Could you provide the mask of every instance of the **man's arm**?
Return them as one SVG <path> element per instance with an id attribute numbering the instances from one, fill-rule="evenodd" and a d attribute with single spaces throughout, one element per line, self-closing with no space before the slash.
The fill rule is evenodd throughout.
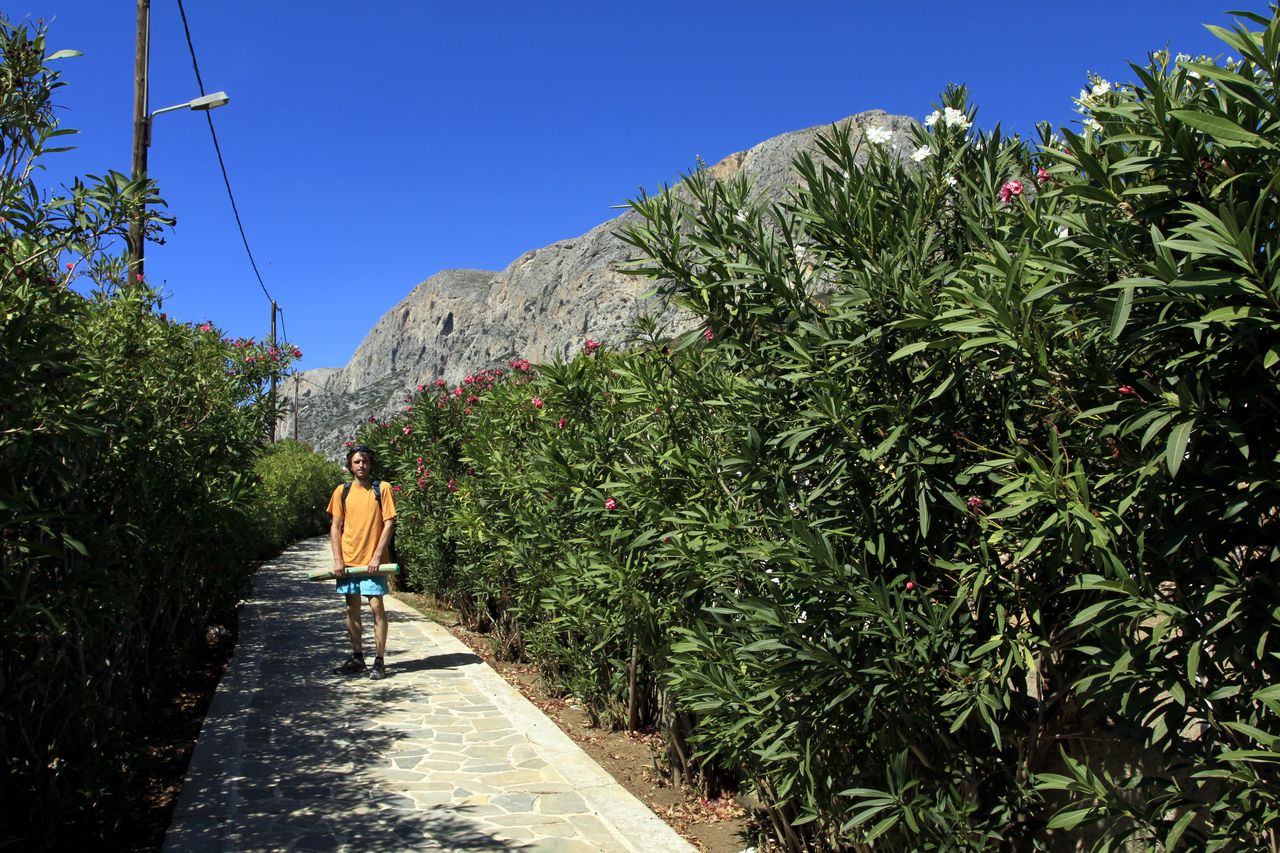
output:
<path id="1" fill-rule="evenodd" d="M 391 535 L 395 522 L 395 517 L 391 517 L 384 521 L 379 541 L 372 560 L 369 566 L 370 572 L 376 571 L 382 560 L 388 546 Z"/>
<path id="2" fill-rule="evenodd" d="M 330 541 L 334 564 L 333 571 L 336 577 L 341 577 L 345 572 L 345 565 L 342 555 L 342 535 L 344 527 L 344 518 L 336 515 L 332 519 L 330 531 Z"/>

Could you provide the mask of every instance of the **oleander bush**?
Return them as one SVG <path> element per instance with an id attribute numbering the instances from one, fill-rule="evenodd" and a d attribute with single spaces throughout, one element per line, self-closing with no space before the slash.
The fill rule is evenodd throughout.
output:
<path id="1" fill-rule="evenodd" d="M 54 95 L 62 83 L 51 64 L 68 52 L 47 53 L 44 29 L 0 20 L 0 365 L 0 598 L 0 795 L 7 805 L 0 846 L 28 849 L 99 847 L 128 809 L 122 799 L 142 760 L 147 712 L 204 642 L 208 625 L 225 620 L 244 592 L 261 545 L 302 528 L 267 517 L 285 496 L 296 501 L 316 479 L 317 466 L 292 447 L 258 459 L 274 414 L 267 383 L 299 354 L 292 348 L 224 338 L 209 324 L 178 324 L 160 313 L 158 295 L 113 255 L 140 200 L 161 204 L 153 184 L 110 173 L 50 194 L 37 188 L 31 176 L 67 131 L 54 116 Z M 152 210 L 148 230 L 152 234 L 166 221 Z M 255 464 L 270 489 L 256 488 Z M 315 505 L 302 511 L 313 525 Z"/>
<path id="2" fill-rule="evenodd" d="M 255 558 L 263 559 L 271 557 L 298 540 L 329 532 L 329 518 L 324 512 L 334 485 L 346 476 L 342 466 L 318 454 L 307 443 L 286 439 L 267 446 L 254 463 L 255 485 L 252 491 L 250 511 L 257 520 L 252 529 L 258 538 L 253 551 Z"/>
<path id="3" fill-rule="evenodd" d="M 1153 54 L 1123 87 L 1093 77 L 1079 98 L 1079 129 L 1041 129 L 1036 143 L 972 128 L 976 111 L 963 88 L 950 88 L 904 151 L 879 127 L 834 126 L 795 166 L 800 188 L 780 203 L 757 198 L 748 182 L 697 171 L 676 188 L 632 202 L 638 216 L 620 234 L 638 250 L 633 269 L 701 318 L 702 330 L 667 342 L 650 326 L 623 348 L 589 342 L 572 361 L 471 376 L 461 385 L 421 387 L 408 413 L 365 430 L 402 492 L 401 548 L 413 582 L 448 599 L 509 654 L 524 654 L 610 724 L 657 725 L 668 735 L 673 768 L 711 784 L 736 776 L 758 793 L 773 839 L 787 849 L 1158 848 L 1275 849 L 1280 813 L 1276 568 L 1280 558 L 1280 269 L 1277 265 L 1280 27 L 1276 9 L 1215 30 L 1238 60 Z"/>

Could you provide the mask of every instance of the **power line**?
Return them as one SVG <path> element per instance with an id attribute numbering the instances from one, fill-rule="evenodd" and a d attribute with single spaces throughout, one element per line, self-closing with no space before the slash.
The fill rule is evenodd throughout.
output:
<path id="1" fill-rule="evenodd" d="M 210 112 L 206 110 L 205 115 L 207 119 L 219 165 L 222 173 L 235 220 L 253 271 L 266 298 L 275 305 L 275 301 L 267 290 L 258 269 L 247 239 L 234 197 Z M 205 91 L 194 48 L 184 7 L 182 0 L 176 0 L 179 10 L 200 93 L 204 95 Z"/>

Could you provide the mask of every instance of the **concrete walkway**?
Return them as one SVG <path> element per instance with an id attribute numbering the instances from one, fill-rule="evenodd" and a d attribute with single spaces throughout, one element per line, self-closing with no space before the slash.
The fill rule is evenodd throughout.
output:
<path id="1" fill-rule="evenodd" d="M 689 851 L 693 848 L 608 775 L 547 718 L 456 638 L 406 605 L 389 598 L 390 633 L 386 680 L 336 676 L 330 670 L 349 653 L 340 601 L 330 582 L 306 580 L 307 571 L 330 565 L 328 539 L 313 539 L 295 546 L 256 573 L 253 599 L 242 607 L 238 648 L 205 720 L 165 844 L 166 851 L 392 851 L 396 850 L 663 851 Z M 372 661 L 372 619 L 365 610 L 365 647 Z"/>

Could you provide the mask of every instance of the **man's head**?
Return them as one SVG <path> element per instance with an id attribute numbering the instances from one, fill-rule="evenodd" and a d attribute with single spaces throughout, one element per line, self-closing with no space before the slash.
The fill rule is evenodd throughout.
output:
<path id="1" fill-rule="evenodd" d="M 375 455 L 373 450 L 365 445 L 357 445 L 348 450 L 346 458 L 346 468 L 354 474 L 353 462 L 363 462 L 365 473 L 371 471 L 375 461 Z M 356 458 L 361 456 L 361 460 Z"/>

